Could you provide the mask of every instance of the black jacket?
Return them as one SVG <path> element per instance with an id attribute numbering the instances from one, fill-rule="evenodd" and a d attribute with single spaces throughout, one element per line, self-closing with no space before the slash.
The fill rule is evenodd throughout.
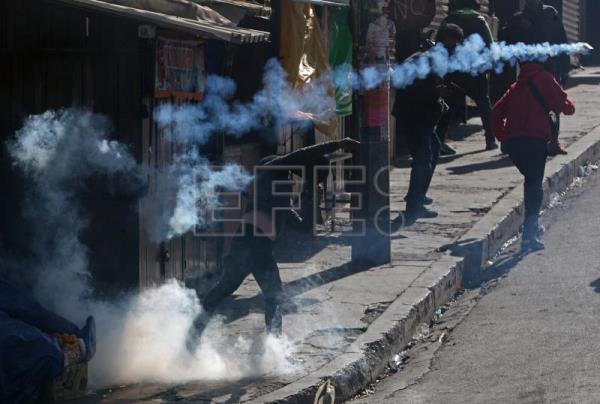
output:
<path id="1" fill-rule="evenodd" d="M 500 39 L 512 44 L 520 42 L 528 44 L 532 44 L 548 42 L 551 44 L 561 44 L 569 42 L 560 16 L 556 9 L 550 6 L 543 5 L 538 9 L 527 8 L 515 14 L 510 20 L 506 26 L 502 29 Z M 567 55 L 562 55 L 557 57 L 549 59 L 545 66 L 547 70 L 552 72 L 557 78 L 561 78 L 569 72 L 570 68 L 570 57 Z"/>
<path id="2" fill-rule="evenodd" d="M 443 85 L 443 80 L 435 74 L 431 74 L 424 79 L 415 81 L 412 85 L 404 89 L 397 90 L 393 111 L 393 115 L 397 118 L 396 124 L 406 128 L 425 127 L 429 127 L 433 129 L 437 124 L 444 110 L 445 106 L 444 102 L 439 95 L 438 86 Z M 422 54 L 419 52 L 410 57 L 407 61 L 418 57 Z"/>

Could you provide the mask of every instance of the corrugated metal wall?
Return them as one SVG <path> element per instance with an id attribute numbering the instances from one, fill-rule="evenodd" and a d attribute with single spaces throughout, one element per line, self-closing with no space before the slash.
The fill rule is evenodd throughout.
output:
<path id="1" fill-rule="evenodd" d="M 563 18 L 563 22 L 567 33 L 568 41 L 575 42 L 580 40 L 580 0 L 563 0 L 562 10 Z"/>

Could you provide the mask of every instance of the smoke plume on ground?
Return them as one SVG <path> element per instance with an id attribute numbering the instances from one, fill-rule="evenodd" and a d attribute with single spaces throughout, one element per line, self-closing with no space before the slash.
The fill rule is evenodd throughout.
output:
<path id="1" fill-rule="evenodd" d="M 221 319 L 217 317 L 209 325 L 196 352 L 192 354 L 186 350 L 186 336 L 195 318 L 202 310 L 194 290 L 188 289 L 173 279 L 162 286 L 145 290 L 116 304 L 99 304 L 94 307 L 99 330 L 103 330 L 98 339 L 98 355 L 91 365 L 92 381 L 100 385 L 111 385 L 144 381 L 171 383 L 204 380 L 234 380 L 246 377 L 267 374 L 284 374 L 296 370 L 287 358 L 291 353 L 291 347 L 285 338 L 264 337 L 259 341 L 262 346 L 255 348 L 255 342 L 240 336 L 232 341 L 223 339 L 224 330 Z"/>
<path id="2" fill-rule="evenodd" d="M 85 212 L 80 205 L 78 194 L 87 190 L 86 180 L 95 175 L 122 175 L 138 180 L 143 171 L 121 143 L 107 140 L 111 127 L 105 118 L 85 110 L 67 109 L 29 117 L 8 146 L 14 161 L 27 175 L 31 182 L 25 202 L 25 216 L 36 224 L 32 244 L 32 261 L 22 265 L 21 271 L 35 271 L 34 294 L 44 306 L 79 324 L 90 314 L 96 316 L 98 333 L 98 351 L 91 365 L 92 383 L 99 385 L 150 381 L 169 382 L 232 379 L 276 371 L 281 372 L 290 370 L 284 357 L 289 353 L 289 344 L 283 339 L 265 339 L 262 348 L 249 355 L 252 342 L 239 337 L 234 344 L 222 344 L 222 329 L 220 321 L 212 322 L 195 355 L 185 349 L 185 339 L 194 319 L 202 310 L 195 291 L 173 280 L 163 285 L 108 301 L 98 300 L 94 295 L 86 248 L 79 238 L 87 225 Z M 217 189 L 235 187 L 249 180 L 239 167 L 232 165 L 214 173 L 205 161 L 200 167 L 195 164 L 204 161 L 199 155 L 191 154 L 187 161 L 168 168 L 168 173 L 183 181 L 186 176 L 194 180 L 187 187 L 183 186 L 178 198 L 191 198 L 177 206 L 182 212 L 174 211 L 173 218 L 185 216 L 204 217 L 196 211 L 218 204 Z M 181 221 L 175 226 L 187 226 L 186 219 L 171 219 Z"/>

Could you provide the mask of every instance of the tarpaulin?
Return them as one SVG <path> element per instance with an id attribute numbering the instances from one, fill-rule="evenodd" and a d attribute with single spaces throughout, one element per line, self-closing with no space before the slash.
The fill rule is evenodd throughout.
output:
<path id="1" fill-rule="evenodd" d="M 351 81 L 352 65 L 352 34 L 348 23 L 349 13 L 347 9 L 340 8 L 333 11 L 331 20 L 330 35 L 329 62 L 331 67 L 339 76 L 349 80 L 346 82 L 336 80 L 335 92 L 336 104 L 336 113 L 340 116 L 352 115 L 352 94 L 353 94 Z"/>
<path id="2" fill-rule="evenodd" d="M 81 332 L 78 327 L 61 317 L 45 309 L 29 296 L 26 291 L 14 287 L 0 277 L 0 402 L 13 403 L 28 402 L 37 395 L 40 385 L 58 376 L 63 371 L 63 352 L 58 342 L 51 335 L 55 333 L 65 333 L 77 335 Z"/>
<path id="3" fill-rule="evenodd" d="M 291 0 L 281 0 L 281 37 L 280 54 L 282 66 L 286 72 L 288 79 L 296 89 L 311 85 L 316 78 L 325 73 L 329 72 L 328 53 L 326 48 L 325 41 L 312 5 L 295 3 Z M 336 137 L 337 121 L 335 114 L 335 106 L 332 102 L 332 111 L 300 111 L 300 115 L 310 117 L 317 129 L 332 140 Z M 331 82 L 330 94 L 333 99 L 336 95 Z"/>

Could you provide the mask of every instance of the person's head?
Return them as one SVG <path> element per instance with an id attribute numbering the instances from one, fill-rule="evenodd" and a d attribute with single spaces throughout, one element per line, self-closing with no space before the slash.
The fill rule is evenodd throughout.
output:
<path id="1" fill-rule="evenodd" d="M 459 9 L 469 8 L 470 9 L 479 10 L 481 9 L 481 5 L 479 1 L 480 0 L 456 0 L 455 5 L 456 8 Z"/>
<path id="2" fill-rule="evenodd" d="M 444 47 L 451 53 L 464 39 L 464 32 L 458 25 L 454 24 L 444 24 L 439 30 L 437 36 L 437 41 L 443 44 Z"/>
<path id="3" fill-rule="evenodd" d="M 525 7 L 530 8 L 536 8 L 540 6 L 542 4 L 542 0 L 525 0 Z"/>

